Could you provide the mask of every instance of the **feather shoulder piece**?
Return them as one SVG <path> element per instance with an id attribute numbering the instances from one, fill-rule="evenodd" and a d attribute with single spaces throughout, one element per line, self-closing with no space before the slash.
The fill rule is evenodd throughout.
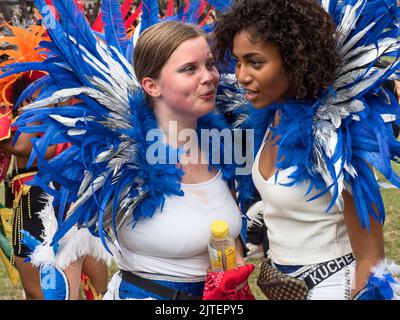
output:
<path id="1" fill-rule="evenodd" d="M 337 23 L 337 48 L 342 60 L 337 76 L 332 85 L 322 96 L 320 100 L 312 102 L 301 102 L 293 100 L 277 105 L 282 119 L 273 134 L 280 136 L 278 160 L 278 170 L 294 166 L 297 170 L 291 175 L 292 181 L 291 185 L 309 180 L 311 191 L 314 187 L 320 192 L 309 200 L 311 201 L 327 192 L 331 193 L 332 201 L 328 207 L 327 212 L 335 205 L 341 210 L 345 207 L 342 194 L 345 189 L 352 194 L 361 224 L 366 228 L 370 227 L 370 216 L 383 224 L 385 216 L 383 202 L 372 168 L 378 169 L 394 186 L 400 187 L 400 180 L 390 161 L 398 162 L 400 153 L 400 144 L 394 137 L 391 125 L 400 115 L 398 102 L 393 93 L 381 85 L 389 79 L 397 78 L 396 72 L 400 65 L 399 21 L 400 13 L 396 0 L 347 0 L 341 1 L 328 0 L 320 2 Z"/>
<path id="2" fill-rule="evenodd" d="M 172 183 L 181 172 L 174 166 L 153 165 L 149 171 L 146 156 L 147 143 L 144 139 L 148 130 L 158 127 L 156 121 L 150 110 L 144 104 L 143 96 L 137 86 L 132 66 L 124 57 L 119 32 L 114 32 L 117 25 L 108 18 L 104 20 L 105 30 L 113 30 L 112 35 L 108 35 L 107 39 L 111 44 L 97 39 L 79 10 L 72 2 L 56 2 L 55 6 L 61 19 L 53 18 L 52 28 L 48 30 L 52 41 L 41 43 L 49 51 L 47 59 L 40 63 L 21 63 L 8 66 L 5 75 L 33 69 L 48 71 L 47 88 L 36 101 L 25 109 L 17 124 L 22 132 L 47 132 L 35 142 L 29 165 L 38 156 L 38 164 L 42 169 L 35 182 L 51 195 L 55 196 L 55 205 L 60 205 L 60 212 L 64 211 L 67 203 L 74 202 L 67 213 L 68 219 L 59 218 L 59 228 L 53 239 L 55 243 L 74 225 L 85 225 L 96 235 L 100 235 L 104 245 L 107 232 L 114 225 L 114 230 L 129 216 L 133 214 L 136 219 L 152 215 L 157 207 L 162 205 L 164 195 L 181 194 L 179 183 Z M 47 162 L 43 157 L 48 146 L 62 142 L 71 142 L 72 146 L 60 155 Z M 47 186 L 52 181 L 56 181 L 62 186 L 59 191 Z M 39 10 L 47 4 L 43 1 L 36 1 Z M 45 107 L 57 103 L 68 104 L 62 107 Z M 35 120 L 42 123 L 37 126 L 26 126 Z M 141 207 L 136 205 L 146 198 Z"/>
<path id="3" fill-rule="evenodd" d="M 41 47 L 46 49 L 47 58 L 39 63 L 21 63 L 10 65 L 5 69 L 5 75 L 31 70 L 41 70 L 47 72 L 46 87 L 35 102 L 26 107 L 17 124 L 21 132 L 46 132 L 43 136 L 33 141 L 33 149 L 28 166 L 37 158 L 40 170 L 33 183 L 40 185 L 46 192 L 54 197 L 54 205 L 59 206 L 58 228 L 52 242 L 56 243 L 75 225 L 88 227 L 91 233 L 99 237 L 107 249 L 107 239 L 114 237 L 118 240 L 117 230 L 128 217 L 135 221 L 153 216 L 157 209 L 162 210 L 165 197 L 173 195 L 183 196 L 180 183 L 183 171 L 175 165 L 179 159 L 170 163 L 148 163 L 147 151 L 154 142 L 146 139 L 147 133 L 158 128 L 154 113 L 146 104 L 142 90 L 138 87 L 132 66 L 125 57 L 126 49 L 125 43 L 126 31 L 119 15 L 114 15 L 113 10 L 120 10 L 118 1 L 103 1 L 103 10 L 105 37 L 97 37 L 78 8 L 71 2 L 55 2 L 56 13 L 59 19 L 52 15 L 52 27 L 48 31 L 52 42 L 41 42 Z M 70 142 L 72 146 L 48 162 L 44 157 L 48 145 Z M 205 126 L 227 127 L 223 115 L 216 114 L 205 118 L 201 122 Z M 222 169 L 225 179 L 232 179 L 232 168 Z M 178 151 L 164 144 L 165 153 L 179 155 Z M 47 4 L 44 0 L 36 0 L 39 11 Z M 62 213 L 67 205 L 72 203 L 64 220 Z M 58 190 L 48 186 L 54 181 L 61 186 Z M 28 125 L 38 121 L 40 125 Z"/>

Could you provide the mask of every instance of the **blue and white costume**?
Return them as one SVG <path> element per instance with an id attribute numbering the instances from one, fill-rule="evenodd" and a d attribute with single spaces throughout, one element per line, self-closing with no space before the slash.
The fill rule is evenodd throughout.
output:
<path id="1" fill-rule="evenodd" d="M 62 19 L 56 22 L 48 30 L 53 42 L 43 43 L 42 47 L 49 49 L 48 59 L 41 63 L 17 64 L 6 69 L 11 73 L 33 70 L 44 70 L 50 74 L 33 85 L 21 96 L 20 101 L 41 86 L 46 86 L 36 102 L 27 107 L 17 124 L 22 132 L 47 132 L 35 142 L 31 160 L 37 157 L 40 170 L 35 181 L 53 196 L 62 213 L 67 203 L 73 203 L 65 220 L 60 216 L 57 229 L 51 242 L 56 245 L 73 226 L 87 227 L 92 234 L 99 237 L 108 250 L 118 250 L 118 234 L 121 227 L 148 218 L 162 217 L 160 209 L 175 197 L 183 196 L 182 173 L 174 164 L 160 165 L 149 165 L 144 154 L 150 143 L 143 138 L 149 130 L 158 128 L 153 112 L 143 103 L 143 95 L 135 79 L 130 59 L 133 49 L 133 41 L 127 40 L 118 7 L 118 1 L 104 0 L 102 9 L 105 26 L 104 41 L 98 40 L 71 1 L 56 1 L 55 6 Z M 221 86 L 217 109 L 229 112 L 235 120 L 230 125 L 236 128 L 259 128 L 255 133 L 256 150 L 260 149 L 264 134 L 272 122 L 274 113 L 278 108 L 282 116 L 274 134 L 280 136 L 277 172 L 291 169 L 289 187 L 304 184 L 309 192 L 315 192 L 313 197 L 307 200 L 312 201 L 330 193 L 330 201 L 325 204 L 327 213 L 334 207 L 343 210 L 342 192 L 346 190 L 353 195 L 360 221 L 365 228 L 369 228 L 371 216 L 382 224 L 385 216 L 381 195 L 370 165 L 376 168 L 393 184 L 400 188 L 400 179 L 391 166 L 390 160 L 399 161 L 400 143 L 393 138 L 390 123 L 400 116 L 398 105 L 391 93 L 381 87 L 384 81 L 395 76 L 399 66 L 399 11 L 395 0 L 322 0 L 322 4 L 335 20 L 340 31 L 339 51 L 344 59 L 338 77 L 321 99 L 312 103 L 292 101 L 242 115 L 247 103 L 226 77 Z M 398 298 L 398 281 L 392 277 L 391 272 L 399 272 L 392 266 L 389 270 L 383 267 L 370 278 L 364 298 Z M 251 195 L 251 176 L 235 177 L 235 165 L 215 165 L 220 172 L 220 178 L 231 187 L 236 186 L 242 206 Z M 145 1 L 140 32 L 158 21 L 157 1 Z M 228 124 L 221 113 L 216 112 L 199 120 L 199 128 L 227 128 Z M 43 156 L 48 144 L 71 142 L 73 146 L 48 163 Z M 62 108 L 43 108 L 47 105 L 67 100 L 76 96 L 80 103 Z M 191 1 L 191 8 L 186 14 L 178 13 L 179 19 L 191 22 L 200 1 Z M 119 298 L 131 298 L 129 285 L 122 283 L 125 293 Z M 226 9 L 231 1 L 208 1 Z M 59 192 L 47 185 L 54 180 L 62 186 Z M 39 10 L 45 6 L 44 0 L 35 0 Z M 160 298 L 141 293 L 140 298 Z M 43 124 L 34 126 L 26 125 L 37 120 Z M 162 279 L 156 281 L 178 283 L 172 276 L 172 281 Z M 386 59 L 389 63 L 384 66 L 376 63 Z M 194 290 L 198 294 L 199 288 L 194 280 Z"/>
<path id="2" fill-rule="evenodd" d="M 256 149 L 261 151 L 264 141 L 263 137 L 272 125 L 276 111 L 280 116 L 280 122 L 272 131 L 272 139 L 277 136 L 278 155 L 277 174 L 266 182 L 259 172 L 257 155 L 253 170 L 253 180 L 262 197 L 264 220 L 267 226 L 270 243 L 269 255 L 278 268 L 296 278 L 303 267 L 310 269 L 315 265 L 332 259 L 345 257 L 352 252 L 343 217 L 344 204 L 343 192 L 347 191 L 352 195 L 361 225 L 369 230 L 371 218 L 383 225 L 385 218 L 385 211 L 380 191 L 372 167 L 381 172 L 390 183 L 400 188 L 400 178 L 391 165 L 391 161 L 399 162 L 400 144 L 393 135 L 391 122 L 399 120 L 399 104 L 393 93 L 381 86 L 385 80 L 396 79 L 400 64 L 399 21 L 400 11 L 396 1 L 363 0 L 349 1 L 324 0 L 320 3 L 334 19 L 338 30 L 337 48 L 342 60 L 337 77 L 319 100 L 312 102 L 292 100 L 270 106 L 262 110 L 254 110 L 253 120 L 248 121 L 250 127 L 260 128 L 256 143 Z M 381 264 L 379 272 L 371 277 L 367 286 L 371 290 L 362 297 L 381 299 L 399 298 L 398 282 L 389 274 L 397 268 L 391 266 L 389 271 Z M 316 299 L 332 298 L 335 293 L 329 294 L 329 286 L 334 287 L 336 279 L 332 276 L 327 284 L 326 292 L 315 286 Z M 349 297 L 350 285 L 348 280 L 342 293 L 338 293 L 337 298 Z M 347 280 L 354 271 L 350 264 L 345 271 L 349 275 L 343 275 Z"/>
<path id="3" fill-rule="evenodd" d="M 53 17 L 47 29 L 52 41 L 40 44 L 42 48 L 46 48 L 48 57 L 43 63 L 17 64 L 8 68 L 6 74 L 20 72 L 24 70 L 42 70 L 48 72 L 48 76 L 30 86 L 20 98 L 28 96 L 39 87 L 44 87 L 37 100 L 26 108 L 17 125 L 22 132 L 46 132 L 41 138 L 35 141 L 30 161 L 37 157 L 40 171 L 35 180 L 52 197 L 62 213 L 67 205 L 71 204 L 65 219 L 61 214 L 55 227 L 40 245 L 26 234 L 27 242 L 36 247 L 32 260 L 43 267 L 43 276 L 53 264 L 60 279 L 62 275 L 57 258 L 60 254 L 70 230 L 76 228 L 86 228 L 95 236 L 99 237 L 105 248 L 116 257 L 118 266 L 143 277 L 150 273 L 152 280 L 161 281 L 164 285 L 200 296 L 208 266 L 207 258 L 207 246 L 211 222 L 216 219 L 224 219 L 228 221 L 233 236 L 238 237 L 242 223 L 241 213 L 228 190 L 237 186 L 237 192 L 241 187 L 235 180 L 236 164 L 224 164 L 224 155 L 234 151 L 229 146 L 225 149 L 222 140 L 218 147 L 219 158 L 215 161 L 210 140 L 209 162 L 218 170 L 218 175 L 203 185 L 181 185 L 183 171 L 175 165 L 180 151 L 164 145 L 166 154 L 176 154 L 167 164 L 158 163 L 149 164 L 145 154 L 154 141 L 146 141 L 148 131 L 158 128 L 157 119 L 145 101 L 142 89 L 138 86 L 131 63 L 134 39 L 128 39 L 122 21 L 118 0 L 106 0 L 101 3 L 105 35 L 96 35 L 87 24 L 82 14 L 71 1 L 55 1 L 55 7 L 60 20 Z M 238 103 L 226 98 L 235 93 L 236 88 L 230 83 L 228 76 L 219 90 L 218 110 L 199 119 L 197 130 L 230 128 L 221 110 Z M 158 1 L 144 1 L 140 32 L 158 22 Z M 139 290 L 122 281 L 119 286 L 124 293 L 112 290 L 106 297 L 119 298 L 162 298 Z M 61 142 L 69 142 L 73 145 L 57 157 L 48 162 L 43 157 L 46 146 Z M 188 11 L 169 18 L 190 22 L 195 20 L 200 1 L 192 1 Z M 55 103 L 67 101 L 74 97 L 80 102 L 64 107 L 44 107 Z M 193 217 L 192 225 L 179 225 L 186 214 Z M 45 1 L 37 0 L 36 4 L 41 11 L 45 8 Z M 50 187 L 50 182 L 56 182 L 61 186 L 60 191 Z M 242 191 L 239 195 L 239 200 L 244 202 L 246 198 Z M 47 296 L 54 298 L 63 296 L 53 292 Z M 33 121 L 41 125 L 26 126 Z M 64 298 L 68 297 L 68 289 L 64 289 Z M 215 190 L 210 193 L 204 198 L 206 190 Z M 184 203 L 190 204 L 185 213 Z M 156 228 L 165 230 L 161 235 Z"/>

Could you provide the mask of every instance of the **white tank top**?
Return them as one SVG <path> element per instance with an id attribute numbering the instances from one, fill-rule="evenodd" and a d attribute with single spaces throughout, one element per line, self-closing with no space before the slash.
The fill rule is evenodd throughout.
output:
<path id="1" fill-rule="evenodd" d="M 279 172 L 277 182 L 275 184 L 275 174 L 266 181 L 259 172 L 259 161 L 269 130 L 267 130 L 264 140 L 257 154 L 252 170 L 252 176 L 255 186 L 259 192 L 264 205 L 264 221 L 268 229 L 268 236 L 270 248 L 268 253 L 271 259 L 276 263 L 284 265 L 309 265 L 330 260 L 352 252 L 343 213 L 335 205 L 327 214 L 325 211 L 332 197 L 328 194 L 309 202 L 306 201 L 317 194 L 316 189 L 306 196 L 309 184 L 305 182 L 291 187 L 282 186 L 278 184 L 293 181 L 288 177 L 295 171 L 296 167 L 291 167 Z"/>
<path id="2" fill-rule="evenodd" d="M 242 223 L 241 213 L 228 187 L 227 183 L 223 180 L 221 170 L 211 180 L 196 184 L 181 184 L 185 196 L 166 196 L 164 207 L 162 211 L 157 210 L 152 218 L 139 220 L 132 230 L 132 222 L 126 222 L 119 231 L 119 238 L 122 256 L 118 251 L 113 253 L 119 268 L 136 273 L 151 273 L 183 277 L 205 276 L 210 264 L 207 247 L 211 231 L 211 225 L 214 220 L 221 219 L 227 221 L 232 237 L 237 238 L 240 232 Z"/>

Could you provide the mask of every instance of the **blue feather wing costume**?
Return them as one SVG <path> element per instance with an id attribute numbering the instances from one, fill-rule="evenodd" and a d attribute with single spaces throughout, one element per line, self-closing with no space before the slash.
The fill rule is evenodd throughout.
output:
<path id="1" fill-rule="evenodd" d="M 34 146 L 29 165 L 37 158 L 40 170 L 34 182 L 55 198 L 54 204 L 60 208 L 58 223 L 59 227 L 52 242 L 56 243 L 75 225 L 88 227 L 92 234 L 101 238 L 104 246 L 108 249 L 106 239 L 111 239 L 112 233 L 118 241 L 117 230 L 128 217 L 133 217 L 135 221 L 152 216 L 157 209 L 162 209 L 166 197 L 172 195 L 183 195 L 180 184 L 183 171 L 174 164 L 148 164 L 145 152 L 154 141 L 146 141 L 148 130 L 159 128 L 154 114 L 146 104 L 142 91 L 138 85 L 127 53 L 132 51 L 133 41 L 127 38 L 121 15 L 118 0 L 103 0 L 102 5 L 105 35 L 98 39 L 72 1 L 56 1 L 55 6 L 61 20 L 51 17 L 51 27 L 48 31 L 52 41 L 41 44 L 49 57 L 42 63 L 15 64 L 8 67 L 4 75 L 30 70 L 42 70 L 48 73 L 44 80 L 47 86 L 35 102 L 25 108 L 17 124 L 21 132 L 45 132 L 43 136 L 33 141 Z M 223 114 L 216 112 L 202 118 L 199 122 L 202 128 L 227 128 Z M 143 17 L 141 30 L 159 21 L 152 8 L 158 5 L 158 1 L 144 1 Z M 43 158 L 48 145 L 69 142 L 73 145 L 62 153 L 49 161 Z M 197 21 L 196 9 L 201 1 L 193 1 L 184 18 L 188 22 Z M 234 175 L 234 165 L 220 165 L 224 178 L 232 182 Z M 25 91 L 20 101 L 44 83 L 34 84 Z M 45 0 L 36 0 L 36 4 L 41 12 L 46 5 Z M 51 181 L 61 186 L 58 190 L 48 187 Z M 63 214 L 67 204 L 71 204 L 65 220 Z M 28 126 L 31 122 L 41 122 L 39 126 Z M 61 102 L 68 105 L 48 107 Z M 167 155 L 170 147 L 165 145 Z M 225 90 L 219 92 L 223 97 Z"/>
<path id="2" fill-rule="evenodd" d="M 322 95 L 320 99 L 312 102 L 291 100 L 260 110 L 251 110 L 247 118 L 241 124 L 242 128 L 256 128 L 255 137 L 256 151 L 260 147 L 264 133 L 272 123 L 277 110 L 280 115 L 280 121 L 277 127 L 272 129 L 274 136 L 278 137 L 278 171 L 292 167 L 297 169 L 290 175 L 291 181 L 288 187 L 305 182 L 309 183 L 308 195 L 313 189 L 319 191 L 309 202 L 329 192 L 333 199 L 326 209 L 327 214 L 334 205 L 344 211 L 343 190 L 352 194 L 361 225 L 370 230 L 371 217 L 383 225 L 385 218 L 385 211 L 379 187 L 372 168 L 377 169 L 391 183 L 399 189 L 400 185 L 399 176 L 392 167 L 392 161 L 398 163 L 400 154 L 400 144 L 394 136 L 391 123 L 399 119 L 400 107 L 394 93 L 383 86 L 384 82 L 399 78 L 400 54 L 400 10 L 396 0 L 321 0 L 321 4 L 336 22 L 338 35 L 337 46 L 342 62 L 334 82 Z M 384 259 L 374 268 L 366 286 L 355 298 L 368 300 L 375 299 L 383 300 L 400 299 L 400 282 L 393 276 L 400 276 L 400 268 Z"/>
<path id="3" fill-rule="evenodd" d="M 85 225 L 106 244 L 105 238 L 109 237 L 108 230 L 112 229 L 115 235 L 118 227 L 128 216 L 133 215 L 135 219 L 150 217 L 157 208 L 161 209 L 166 195 L 182 195 L 179 182 L 182 172 L 173 165 L 149 165 L 144 154 L 149 144 L 143 138 L 148 131 L 158 127 L 154 115 L 145 105 L 129 61 L 134 41 L 127 41 L 120 17 L 111 13 L 119 4 L 112 0 L 103 2 L 106 28 L 105 42 L 97 40 L 72 2 L 56 2 L 56 8 L 62 18 L 49 32 L 53 41 L 42 46 L 50 50 L 48 59 L 40 64 L 23 64 L 10 67 L 7 72 L 13 73 L 29 70 L 44 70 L 50 74 L 42 80 L 48 87 L 42 92 L 38 101 L 28 107 L 17 124 L 23 132 L 46 131 L 45 135 L 36 141 L 31 161 L 37 156 L 41 169 L 36 182 L 55 198 L 61 208 L 72 202 L 68 217 L 64 222 L 60 215 L 61 225 L 52 242 L 57 242 L 74 224 Z M 399 11 L 394 0 L 355 0 L 335 1 L 324 0 L 320 2 L 336 21 L 339 33 L 338 49 L 344 59 L 337 79 L 320 100 L 311 103 L 292 101 L 260 111 L 251 110 L 247 116 L 243 114 L 245 103 L 241 94 L 228 80 L 227 87 L 221 86 L 218 107 L 234 115 L 233 128 L 261 128 L 255 134 L 256 150 L 276 108 L 281 111 L 281 122 L 273 133 L 280 136 L 278 170 L 296 166 L 297 170 L 291 176 L 294 184 L 307 181 L 320 192 L 319 196 L 327 192 L 332 193 L 332 201 L 327 211 L 335 204 L 343 210 L 342 190 L 347 190 L 353 195 L 360 221 L 364 227 L 369 228 L 370 216 L 384 223 L 384 209 L 379 189 L 370 166 L 377 168 L 390 182 L 399 187 L 399 178 L 391 166 L 391 161 L 398 161 L 400 145 L 393 136 L 390 125 L 399 115 L 399 106 L 393 95 L 381 86 L 388 78 L 395 78 L 399 65 Z M 72 147 L 48 163 L 42 156 L 48 145 L 61 142 L 72 142 Z M 243 176 L 239 185 L 241 204 L 250 196 L 251 176 Z M 153 10 L 145 10 L 141 31 L 158 20 Z M 68 106 L 49 108 L 43 106 L 68 100 L 76 96 L 78 103 Z M 181 10 L 174 19 L 195 19 L 195 4 L 184 16 Z M 216 117 L 203 119 L 203 123 L 221 126 L 223 119 Z M 233 167 L 223 168 L 225 178 L 233 178 Z M 62 186 L 60 190 L 51 189 L 47 186 L 50 181 L 58 182 Z M 223 9 L 230 1 L 209 1 Z M 39 10 L 45 6 L 44 0 L 35 0 Z M 40 121 L 42 125 L 35 127 L 24 126 L 35 121 Z M 156 5 L 156 1 L 145 1 L 148 9 Z M 33 84 L 27 91 L 33 92 L 38 84 Z"/>
<path id="4" fill-rule="evenodd" d="M 380 224 L 384 222 L 384 209 L 379 189 L 370 166 L 376 167 L 394 186 L 400 187 L 398 176 L 391 166 L 390 160 L 398 161 L 400 144 L 394 138 L 390 122 L 399 117 L 399 104 L 392 93 L 382 87 L 383 82 L 394 76 L 400 65 L 399 52 L 399 22 L 400 12 L 395 1 L 346 1 L 335 6 L 330 5 L 325 8 L 330 8 L 338 27 L 338 49 L 343 61 L 331 90 L 321 102 L 316 111 L 313 125 L 314 137 L 313 156 L 318 164 L 313 171 L 322 176 L 327 186 L 331 187 L 333 199 L 339 207 L 343 209 L 342 190 L 345 188 L 352 193 L 362 227 L 370 228 L 370 213 Z M 374 205 L 378 209 L 375 214 Z"/>
<path id="5" fill-rule="evenodd" d="M 345 189 L 353 195 L 360 222 L 364 228 L 369 228 L 371 216 L 380 223 L 384 222 L 385 215 L 383 203 L 378 185 L 371 167 L 377 168 L 394 186 L 400 187 L 399 177 L 391 166 L 391 161 L 399 162 L 400 144 L 394 137 L 391 122 L 399 118 L 399 105 L 393 93 L 381 86 L 386 80 L 395 78 L 400 65 L 399 21 L 400 13 L 396 1 L 370 0 L 328 1 L 320 1 L 336 22 L 338 34 L 337 44 L 342 60 L 337 77 L 332 85 L 318 101 L 306 102 L 291 100 L 260 111 L 255 110 L 245 126 L 251 126 L 253 121 L 262 120 L 261 131 L 265 132 L 267 126 L 271 124 L 276 110 L 280 112 L 280 123 L 273 131 L 274 135 L 279 136 L 278 171 L 294 166 L 297 170 L 289 177 L 293 180 L 288 186 L 303 182 L 309 182 L 309 192 L 314 188 L 320 191 L 309 202 L 330 191 L 333 200 L 326 209 L 327 213 L 334 204 L 341 210 L 345 209 L 342 194 Z M 262 134 L 256 134 L 256 147 L 260 146 Z"/>

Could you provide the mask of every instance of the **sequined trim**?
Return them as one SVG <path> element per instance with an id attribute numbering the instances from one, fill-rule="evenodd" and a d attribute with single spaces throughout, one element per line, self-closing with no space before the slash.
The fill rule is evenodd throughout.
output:
<path id="1" fill-rule="evenodd" d="M 143 278 L 150 280 L 165 281 L 183 283 L 204 282 L 206 278 L 206 276 L 201 276 L 185 277 L 181 277 L 169 275 L 156 274 L 139 272 L 135 272 L 134 274 Z"/>
<path id="2" fill-rule="evenodd" d="M 345 285 L 344 299 L 346 300 L 350 300 L 351 298 L 351 281 L 350 270 L 350 266 L 347 266 L 345 269 L 345 282 L 344 287 Z"/>
<path id="3" fill-rule="evenodd" d="M 15 254 L 14 249 L 18 242 L 18 254 L 21 254 L 22 246 L 22 235 L 20 232 L 20 230 L 24 229 L 23 212 L 22 213 L 23 203 L 23 196 L 27 196 L 28 216 L 29 220 L 32 218 L 31 209 L 31 203 L 30 192 L 31 186 L 21 183 L 21 186 L 18 192 L 14 189 L 14 181 L 23 179 L 33 176 L 38 172 L 30 172 L 14 176 L 10 183 L 14 197 L 13 204 L 13 213 L 11 223 L 13 233 L 12 234 L 12 239 L 13 249 L 10 261 L 10 265 L 15 265 Z"/>

